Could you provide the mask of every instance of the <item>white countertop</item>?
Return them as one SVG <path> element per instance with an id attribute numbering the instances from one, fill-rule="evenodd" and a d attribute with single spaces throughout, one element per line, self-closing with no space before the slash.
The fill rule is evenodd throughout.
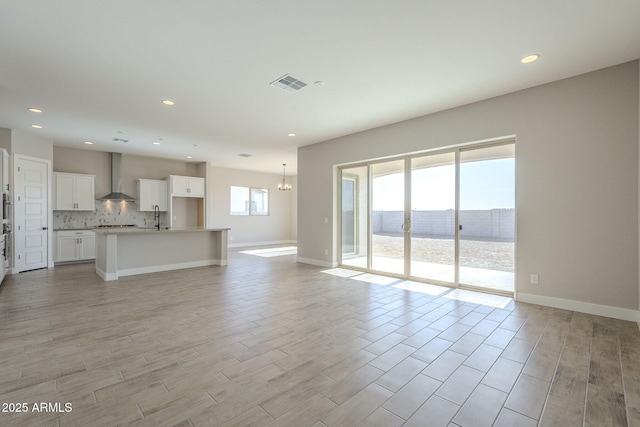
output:
<path id="1" fill-rule="evenodd" d="M 112 234 L 136 234 L 159 233 L 173 233 L 196 232 L 210 232 L 227 231 L 231 228 L 218 228 L 214 229 L 202 228 L 173 228 L 161 227 L 160 230 L 153 228 L 143 228 L 134 227 L 130 228 L 99 228 L 92 230 L 99 234 L 103 234 L 107 235 Z"/>

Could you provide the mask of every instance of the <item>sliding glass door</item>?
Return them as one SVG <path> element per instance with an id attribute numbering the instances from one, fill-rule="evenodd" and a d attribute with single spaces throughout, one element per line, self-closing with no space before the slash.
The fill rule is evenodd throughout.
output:
<path id="1" fill-rule="evenodd" d="M 515 144 L 507 144 L 460 151 L 459 218 L 459 282 L 464 285 L 486 287 L 498 290 L 514 292 L 515 226 Z"/>
<path id="2" fill-rule="evenodd" d="M 411 221 L 410 248 L 411 258 L 409 275 L 418 278 L 450 283 L 455 283 L 455 197 L 456 179 L 455 152 L 445 153 L 411 158 Z"/>
<path id="3" fill-rule="evenodd" d="M 369 179 L 367 166 L 360 166 L 341 169 L 341 210 L 340 214 L 341 234 L 341 263 L 346 266 L 356 267 L 365 269 L 369 268 L 368 259 L 368 218 L 369 214 L 368 203 L 368 185 Z"/>
<path id="4" fill-rule="evenodd" d="M 515 238 L 515 142 L 497 144 L 468 147 L 427 154 L 408 156 L 395 159 L 342 168 L 340 172 L 340 257 L 342 265 L 380 273 L 455 286 L 487 288 L 497 292 L 514 292 Z"/>
<path id="5" fill-rule="evenodd" d="M 404 159 L 387 162 L 371 164 L 372 183 L 371 248 L 371 269 L 382 272 L 402 275 L 405 271 L 405 231 L 406 227 L 405 214 L 405 176 Z"/>

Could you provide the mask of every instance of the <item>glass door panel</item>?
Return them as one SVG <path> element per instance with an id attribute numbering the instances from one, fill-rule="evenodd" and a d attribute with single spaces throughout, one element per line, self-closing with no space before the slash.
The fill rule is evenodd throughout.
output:
<path id="1" fill-rule="evenodd" d="M 515 143 L 460 151 L 459 214 L 459 283 L 502 291 L 514 292 L 515 228 Z"/>
<path id="2" fill-rule="evenodd" d="M 343 265 L 362 268 L 367 268 L 368 209 L 367 205 L 368 193 L 368 179 L 367 166 L 348 168 L 343 169 L 341 175 L 341 261 Z"/>
<path id="3" fill-rule="evenodd" d="M 371 164 L 372 177 L 371 246 L 371 268 L 377 271 L 398 274 L 405 274 L 405 241 L 404 237 L 405 223 L 405 174 L 404 159 L 387 162 Z"/>
<path id="4" fill-rule="evenodd" d="M 410 275 L 414 277 L 443 282 L 455 283 L 455 191 L 456 185 L 455 152 L 411 158 L 411 250 Z"/>

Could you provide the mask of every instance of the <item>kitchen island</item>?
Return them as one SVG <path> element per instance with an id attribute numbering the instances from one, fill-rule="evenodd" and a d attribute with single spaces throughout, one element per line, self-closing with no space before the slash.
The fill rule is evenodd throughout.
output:
<path id="1" fill-rule="evenodd" d="M 95 229 L 96 245 L 96 272 L 104 281 L 112 281 L 124 276 L 188 268 L 215 265 L 222 266 L 227 265 L 228 228 L 214 229 L 191 228 L 187 229 L 148 229 L 144 228 L 122 229 L 110 229 Z"/>

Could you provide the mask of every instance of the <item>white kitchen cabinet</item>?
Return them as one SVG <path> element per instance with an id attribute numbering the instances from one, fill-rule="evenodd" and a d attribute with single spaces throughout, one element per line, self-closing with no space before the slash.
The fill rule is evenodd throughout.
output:
<path id="1" fill-rule="evenodd" d="M 54 186 L 54 210 L 77 211 L 93 211 L 95 208 L 95 175 L 76 174 L 59 172 L 53 172 Z"/>
<path id="2" fill-rule="evenodd" d="M 205 178 L 171 175 L 170 175 L 169 180 L 170 182 L 171 196 L 182 197 L 192 197 L 205 198 Z"/>
<path id="3" fill-rule="evenodd" d="M 55 245 L 54 262 L 65 262 L 87 260 L 95 259 L 96 253 L 95 236 L 95 232 L 88 230 L 66 230 L 55 232 Z"/>
<path id="4" fill-rule="evenodd" d="M 140 179 L 138 181 L 138 198 L 137 205 L 139 211 L 153 211 L 155 206 L 157 205 L 162 213 L 168 211 L 168 184 L 166 180 Z"/>

